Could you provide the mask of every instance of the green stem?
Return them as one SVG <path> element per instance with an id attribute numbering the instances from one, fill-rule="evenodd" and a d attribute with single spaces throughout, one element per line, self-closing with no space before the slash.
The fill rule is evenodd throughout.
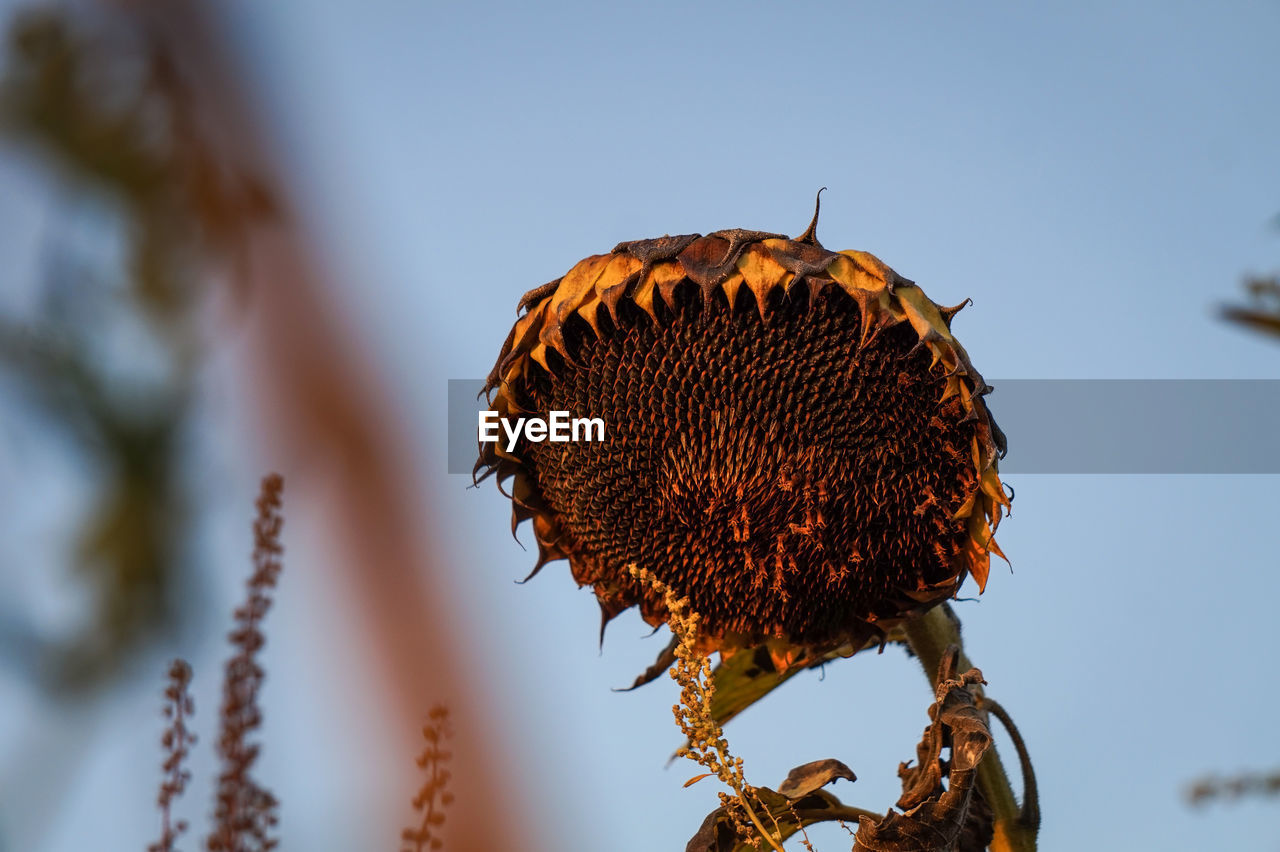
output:
<path id="1" fill-rule="evenodd" d="M 1036 848 L 1036 827 L 1026 820 L 993 744 L 978 766 L 978 786 L 995 817 L 994 836 L 990 849 L 994 852 L 1034 852 Z M 961 673 L 974 666 L 964 652 L 961 640 L 959 619 L 949 605 L 943 604 L 906 624 L 905 629 L 910 646 L 919 659 L 931 684 L 936 688 L 938 671 L 944 653 L 951 644 L 960 649 L 957 667 Z M 980 687 L 974 687 L 979 697 L 983 694 Z"/>

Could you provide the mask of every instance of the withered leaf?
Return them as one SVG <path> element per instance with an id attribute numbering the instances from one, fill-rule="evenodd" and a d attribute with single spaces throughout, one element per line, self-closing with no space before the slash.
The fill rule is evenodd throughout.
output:
<path id="1" fill-rule="evenodd" d="M 724 724 L 803 670 L 817 668 L 841 658 L 878 648 L 885 644 L 906 641 L 901 627 L 894 627 L 881 637 L 871 639 L 859 649 L 847 644 L 813 657 L 803 657 L 782 672 L 778 670 L 767 647 L 763 646 L 739 651 L 716 665 L 713 674 L 715 689 L 711 710 L 713 719 L 720 724 Z"/>
<path id="2" fill-rule="evenodd" d="M 958 651 L 953 645 L 943 654 L 936 701 L 929 708 L 930 721 L 917 748 L 918 766 L 899 768 L 904 791 L 897 805 L 904 813 L 891 812 L 880 822 L 862 816 L 853 851 L 859 852 L 981 852 L 991 841 L 990 825 L 981 796 L 976 794 L 977 766 L 993 741 L 985 719 L 977 707 L 969 685 L 985 682 L 976 667 L 956 677 L 955 670 Z M 951 760 L 943 762 L 940 751 L 949 745 Z M 945 778 L 949 781 L 945 790 L 941 781 Z"/>
<path id="3" fill-rule="evenodd" d="M 713 720 L 722 725 L 804 669 L 804 666 L 795 666 L 780 673 L 772 661 L 767 649 L 761 646 L 757 648 L 741 651 L 716 665 L 713 672 L 714 691 L 711 707 Z"/>
<path id="4" fill-rule="evenodd" d="M 647 667 L 641 674 L 636 677 L 631 686 L 623 688 L 617 688 L 613 691 L 622 692 L 631 691 L 664 675 L 676 660 L 675 652 L 679 642 L 674 636 L 659 654 L 654 663 Z M 607 626 L 607 613 L 605 623 Z M 602 639 L 603 637 L 603 626 L 602 624 Z"/>
<path id="5" fill-rule="evenodd" d="M 858 780 L 852 770 L 839 760 L 831 759 L 824 759 L 811 762 L 792 769 L 778 789 L 778 793 L 792 799 L 800 798 L 842 777 L 852 782 Z"/>

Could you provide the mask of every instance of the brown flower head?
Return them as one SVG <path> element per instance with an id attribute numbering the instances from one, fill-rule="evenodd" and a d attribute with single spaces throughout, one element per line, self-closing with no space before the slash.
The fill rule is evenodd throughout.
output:
<path id="1" fill-rule="evenodd" d="M 564 277 L 529 292 L 485 389 L 501 418 L 549 418 L 552 411 L 605 420 L 604 440 L 554 441 L 482 442 L 476 473 L 510 482 L 514 524 L 531 519 L 540 554 L 534 574 L 549 560 L 566 558 L 577 583 L 593 587 L 607 621 L 634 604 L 653 626 L 667 618 L 664 599 L 631 576 L 628 565 L 646 567 L 701 615 L 701 650 L 709 653 L 767 644 L 780 668 L 850 642 L 857 648 L 886 628 L 955 594 L 967 574 L 985 587 L 996 526 L 1009 503 L 996 469 L 1005 442 L 981 398 L 989 390 L 949 328 L 960 306 L 943 309 L 874 256 L 860 251 L 830 252 L 817 243 L 813 226 L 799 239 L 741 229 L 628 242 L 578 263 Z"/>

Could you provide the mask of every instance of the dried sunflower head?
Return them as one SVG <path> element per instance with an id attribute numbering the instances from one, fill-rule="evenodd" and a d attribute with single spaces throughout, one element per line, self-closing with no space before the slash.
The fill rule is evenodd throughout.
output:
<path id="1" fill-rule="evenodd" d="M 996 469 L 1005 442 L 981 398 L 989 390 L 949 328 L 957 308 L 942 308 L 870 253 L 830 252 L 817 243 L 812 227 L 799 239 L 741 229 L 628 242 L 578 263 L 562 278 L 529 292 L 486 385 L 493 411 L 510 421 L 562 411 L 606 421 L 604 441 L 482 443 L 476 473 L 511 482 L 514 526 L 531 519 L 539 550 L 536 572 L 549 560 L 566 558 L 577 583 L 594 587 L 605 622 L 634 604 L 653 626 L 667 618 L 663 598 L 635 581 L 628 566 L 642 565 L 688 600 L 701 617 L 700 650 L 725 653 L 766 644 L 780 668 L 850 643 L 856 649 L 900 619 L 917 615 L 954 594 L 967 574 L 985 587 L 995 528 L 1009 503 Z"/>

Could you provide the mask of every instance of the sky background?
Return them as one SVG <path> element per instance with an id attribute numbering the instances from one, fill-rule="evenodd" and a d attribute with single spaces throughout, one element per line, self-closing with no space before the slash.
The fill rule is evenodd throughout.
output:
<path id="1" fill-rule="evenodd" d="M 633 613 L 617 620 L 597 651 L 598 608 L 559 562 L 519 587 L 534 558 L 507 535 L 510 504 L 492 486 L 445 473 L 446 381 L 486 375 L 512 323 L 519 295 L 624 240 L 738 227 L 798 234 L 809 221 L 815 190 L 826 185 L 819 236 L 829 248 L 871 251 L 945 305 L 973 298 L 953 328 L 986 378 L 1280 378 L 1280 346 L 1217 319 L 1219 305 L 1240 298 L 1242 276 L 1280 267 L 1280 109 L 1280 6 L 1273 2 L 1012 4 L 727 3 L 616 5 L 234 0 L 224 15 L 287 174 L 296 210 L 322 246 L 336 296 L 361 333 L 418 440 L 415 464 L 429 490 L 454 601 L 501 722 L 494 741 L 527 794 L 529 850 L 680 850 L 716 802 L 711 780 L 682 790 L 694 766 L 663 767 L 679 739 L 669 711 L 678 691 L 669 681 L 617 694 L 665 645 Z M 995 565 L 983 600 L 958 604 L 969 652 L 1027 739 L 1040 781 L 1044 848 L 1280 850 L 1274 798 L 1190 808 L 1185 786 L 1206 773 L 1273 769 L 1280 761 L 1273 730 L 1280 689 L 1266 672 L 1277 641 L 1276 479 L 1268 475 L 1013 475 L 1016 502 L 998 537 L 1013 566 Z M 0 672 L 0 849 L 77 850 L 109 829 L 113 848 L 142 849 L 152 838 L 160 724 L 155 710 L 165 650 L 94 706 L 51 706 L 21 680 Z M 319 623 L 331 592 L 296 572 L 272 616 L 263 773 L 284 801 L 284 849 L 391 848 L 395 835 L 366 817 L 404 793 L 380 761 L 361 758 L 366 709 L 347 681 L 339 625 Z M 832 788 L 845 802 L 881 811 L 898 797 L 897 762 L 913 757 L 929 698 L 918 664 L 895 648 L 804 673 L 727 727 L 752 783 L 775 786 L 794 764 L 839 757 L 860 777 Z M 209 451 L 225 473 L 209 482 L 203 536 L 211 552 L 242 556 L 256 476 L 219 409 L 216 380 L 208 392 Z M 20 280 L 57 191 L 14 159 L 0 164 L 0 257 Z M 224 656 L 218 614 L 228 610 L 239 578 L 212 577 L 205 590 L 211 617 L 181 639 L 198 672 L 214 672 Z M 56 786 L 13 772 L 46 744 L 73 739 L 81 756 Z M 14 542 L 0 551 L 0 581 L 55 611 L 58 589 L 31 579 Z M 303 565 L 315 543 L 304 520 L 286 529 L 289 564 Z M 849 848 L 847 835 L 834 826 L 809 832 L 820 850 Z M 0 444 L 0 476 L 25 469 L 16 449 Z M 205 679 L 195 695 L 209 723 L 218 687 Z"/>

